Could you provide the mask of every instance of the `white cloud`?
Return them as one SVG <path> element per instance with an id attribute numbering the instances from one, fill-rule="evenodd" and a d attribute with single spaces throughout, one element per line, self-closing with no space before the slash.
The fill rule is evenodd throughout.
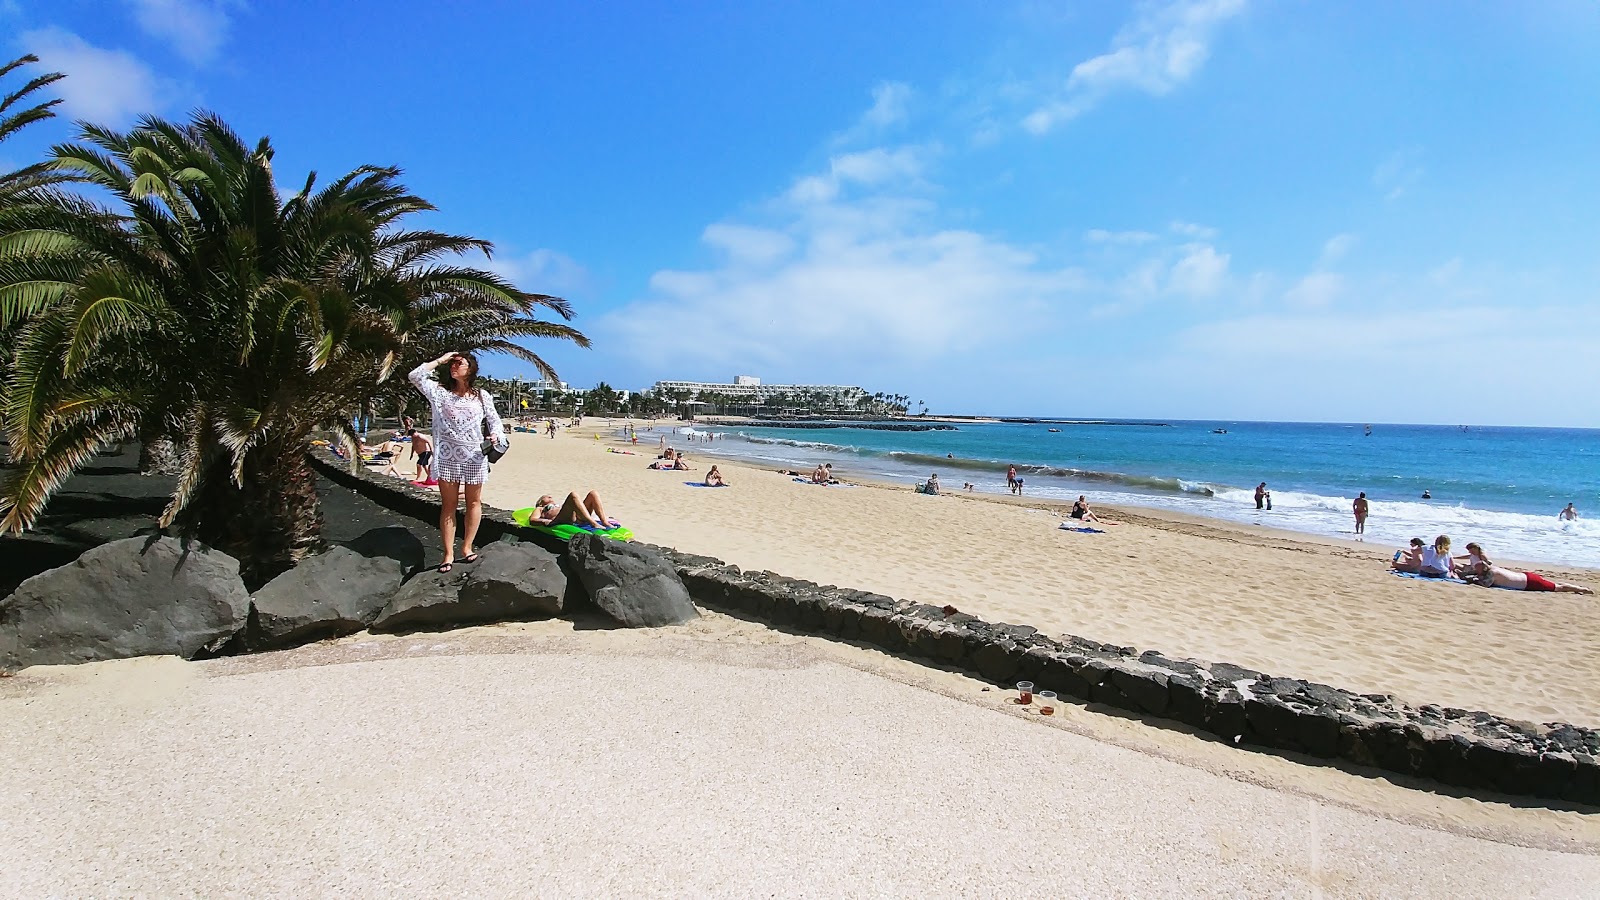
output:
<path id="1" fill-rule="evenodd" d="M 585 291 L 591 287 L 591 277 L 586 268 L 565 254 L 549 249 L 539 249 L 521 256 L 497 256 L 484 261 L 471 263 L 502 276 L 524 291 L 560 296 L 565 296 L 576 291 Z"/>
<path id="2" fill-rule="evenodd" d="M 723 222 L 706 228 L 703 241 L 726 256 L 721 264 L 699 271 L 663 270 L 651 277 L 650 296 L 603 318 L 593 330 L 632 358 L 655 365 L 694 359 L 697 365 L 775 371 L 857 371 L 863 366 L 923 366 L 1016 336 L 1018 328 L 1046 327 L 1059 319 L 1059 306 L 1074 302 L 1088 280 L 1075 270 L 1047 265 L 1032 251 L 971 231 L 939 227 L 935 208 L 925 200 L 896 194 L 909 170 L 865 153 L 857 163 L 832 162 L 826 175 L 807 176 L 768 210 L 780 220 L 778 227 Z M 881 189 L 863 198 L 840 198 L 837 189 L 845 171 Z M 707 325 L 715 328 L 716 341 L 705 340 Z"/>
<path id="3" fill-rule="evenodd" d="M 1185 254 L 1173 267 L 1168 281 L 1170 290 L 1178 294 L 1200 298 L 1214 296 L 1221 290 L 1227 276 L 1231 255 L 1224 253 L 1219 254 L 1210 244 L 1196 244 L 1185 247 Z"/>
<path id="4" fill-rule="evenodd" d="M 1165 95 L 1194 76 L 1207 60 L 1216 27 L 1243 12 L 1246 0 L 1183 0 L 1163 6 L 1151 7 L 1118 33 L 1107 52 L 1076 64 L 1062 89 L 1024 118 L 1023 127 L 1039 135 L 1089 110 L 1109 94 L 1121 90 L 1134 90 L 1155 96 Z"/>
<path id="5" fill-rule="evenodd" d="M 845 185 L 852 184 L 864 187 L 877 187 L 892 183 L 917 182 L 924 169 L 924 151 L 919 148 L 903 147 L 892 150 L 880 147 L 858 152 L 836 155 L 829 160 L 829 173 L 799 177 L 786 195 L 791 202 L 802 205 L 826 204 L 836 199 Z"/>
<path id="6" fill-rule="evenodd" d="M 1425 171 L 1421 163 L 1422 151 L 1418 148 L 1406 148 L 1393 153 L 1376 167 L 1372 178 L 1374 186 L 1382 192 L 1386 200 L 1393 201 L 1402 196 L 1419 182 Z"/>
<path id="7" fill-rule="evenodd" d="M 1173 221 L 1169 227 L 1172 232 L 1187 237 L 1203 241 L 1214 239 L 1218 233 L 1217 229 L 1193 223 L 1178 221 Z"/>
<path id="8" fill-rule="evenodd" d="M 1340 274 L 1329 272 L 1315 272 L 1304 277 L 1285 293 L 1285 300 L 1295 306 L 1306 308 L 1326 307 L 1342 294 L 1344 287 L 1344 278 Z"/>
<path id="9" fill-rule="evenodd" d="M 724 252 L 732 264 L 769 265 L 787 257 L 795 249 L 795 241 L 788 235 L 775 230 L 730 224 L 712 224 L 705 229 L 702 238 L 705 243 Z"/>
<path id="10" fill-rule="evenodd" d="M 214 0 L 130 0 L 138 27 L 152 37 L 169 42 L 173 51 L 193 65 L 205 65 L 213 60 L 226 40 L 230 19 L 226 8 L 233 4 Z"/>
<path id="11" fill-rule="evenodd" d="M 881 139 L 885 133 L 905 123 L 909 116 L 909 107 L 914 94 L 912 87 L 904 82 L 882 82 L 872 88 L 872 104 L 851 127 L 833 137 L 832 142 L 833 146 L 842 146 L 875 139 Z"/>
<path id="12" fill-rule="evenodd" d="M 1319 265 L 1326 266 L 1342 260 L 1355 247 L 1358 242 L 1357 236 L 1347 233 L 1342 233 L 1332 237 L 1324 243 L 1319 260 Z"/>
<path id="13" fill-rule="evenodd" d="M 1091 243 L 1110 244 L 1143 244 L 1156 240 L 1158 236 L 1152 232 L 1135 230 L 1115 232 L 1101 229 L 1091 229 L 1084 234 L 1085 239 Z"/>
<path id="14" fill-rule="evenodd" d="M 904 122 L 907 116 L 907 106 L 912 93 L 909 85 L 897 82 L 886 82 L 878 85 L 873 89 L 874 104 L 863 116 L 863 123 L 880 128 L 891 126 Z"/>
<path id="15" fill-rule="evenodd" d="M 63 29 L 52 27 L 24 32 L 18 42 L 26 52 L 36 54 L 41 60 L 40 71 L 60 71 L 69 76 L 52 86 L 63 99 L 63 109 L 72 117 L 109 125 L 125 125 L 139 114 L 155 112 L 172 93 L 169 83 L 157 78 L 137 57 L 123 51 L 102 49 Z"/>

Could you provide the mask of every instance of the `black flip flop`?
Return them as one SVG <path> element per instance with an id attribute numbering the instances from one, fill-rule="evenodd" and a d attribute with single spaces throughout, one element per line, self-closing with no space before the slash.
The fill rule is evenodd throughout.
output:
<path id="1" fill-rule="evenodd" d="M 436 570 L 441 573 L 448 573 L 452 570 L 453 564 L 452 562 L 446 562 L 438 566 Z"/>
<path id="2" fill-rule="evenodd" d="M 479 558 L 479 554 L 474 553 L 466 556 L 456 561 L 462 564 L 468 564 L 475 563 Z"/>

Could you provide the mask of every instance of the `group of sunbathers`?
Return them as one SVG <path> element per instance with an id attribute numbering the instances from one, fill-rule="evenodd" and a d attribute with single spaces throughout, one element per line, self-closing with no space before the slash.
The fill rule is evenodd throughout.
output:
<path id="1" fill-rule="evenodd" d="M 1482 586 L 1531 591 L 1547 591 L 1592 594 L 1593 590 L 1579 585 L 1555 581 L 1535 572 L 1510 569 L 1492 564 L 1478 543 L 1466 544 L 1467 554 L 1463 556 L 1451 556 L 1451 538 L 1440 534 L 1430 546 L 1420 538 L 1412 538 L 1409 546 L 1395 553 L 1390 567 L 1396 571 L 1427 577 L 1461 581 Z"/>
<path id="2" fill-rule="evenodd" d="M 658 470 L 692 471 L 693 467 L 689 466 L 684 459 L 681 451 L 676 451 L 668 447 L 646 468 Z"/>

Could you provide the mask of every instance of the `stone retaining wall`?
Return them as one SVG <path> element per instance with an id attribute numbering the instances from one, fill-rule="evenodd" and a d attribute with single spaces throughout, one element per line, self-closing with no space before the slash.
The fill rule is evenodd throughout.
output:
<path id="1" fill-rule="evenodd" d="M 746 572 L 716 559 L 656 547 L 672 561 L 697 604 L 806 632 L 825 634 L 966 669 L 1002 685 L 1029 679 L 1037 689 L 1184 724 L 1237 745 L 1297 752 L 1320 759 L 1341 760 L 1456 786 L 1600 805 L 1600 731 L 1559 723 L 1538 724 L 1505 719 L 1485 712 L 1430 705 L 1412 707 L 1389 695 L 1357 694 L 1323 684 L 1272 676 L 1232 664 L 1166 657 L 1158 652 L 1103 644 L 1080 637 L 1049 638 L 1030 626 L 991 623 L 949 607 L 938 607 L 761 572 Z M 313 457 L 315 465 L 333 479 L 402 514 L 436 522 L 440 510 L 437 495 L 387 477 L 349 470 L 335 461 Z M 484 507 L 483 523 L 489 540 L 506 533 L 558 551 L 564 548 L 552 537 L 517 525 L 507 512 Z"/>

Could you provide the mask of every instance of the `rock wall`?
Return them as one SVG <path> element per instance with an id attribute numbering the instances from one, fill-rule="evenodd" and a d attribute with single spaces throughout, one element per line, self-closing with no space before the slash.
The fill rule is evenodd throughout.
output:
<path id="1" fill-rule="evenodd" d="M 1538 724 L 1506 719 L 1484 712 L 1431 705 L 1411 706 L 1389 695 L 1357 694 L 1324 684 L 1273 676 L 1228 663 L 1169 658 L 1158 652 L 1104 644 L 1078 637 L 1049 638 L 1030 626 L 991 623 L 949 607 L 938 607 L 761 572 L 746 572 L 716 559 L 656 547 L 673 564 L 697 604 L 800 631 L 871 644 L 887 651 L 960 667 L 1002 685 L 1029 679 L 1038 689 L 1185 725 L 1235 745 L 1294 752 L 1325 760 L 1340 760 L 1450 785 L 1600 805 L 1600 731 L 1561 723 Z M 348 470 L 316 458 L 313 463 L 330 477 L 397 511 L 437 522 L 438 496 L 390 478 Z M 484 507 L 484 525 L 561 550 L 559 541 L 517 525 L 506 512 Z"/>

